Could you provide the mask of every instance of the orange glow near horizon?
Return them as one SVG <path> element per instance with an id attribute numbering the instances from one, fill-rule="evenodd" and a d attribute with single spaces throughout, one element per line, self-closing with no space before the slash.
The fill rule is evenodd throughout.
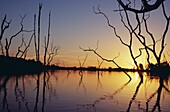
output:
<path id="1" fill-rule="evenodd" d="M 103 16 L 95 15 L 92 9 L 95 5 L 101 4 L 102 9 L 108 16 L 112 25 L 116 27 L 117 33 L 122 39 L 125 43 L 129 44 L 129 34 L 127 30 L 123 25 L 120 20 L 120 16 L 112 12 L 114 6 L 116 9 L 118 4 L 113 1 L 104 1 L 106 2 L 98 1 L 90 1 L 92 0 L 84 1 L 72 1 L 66 2 L 61 0 L 57 1 L 51 1 L 41 0 L 44 1 L 43 6 L 41 26 L 41 60 L 43 61 L 44 48 L 43 47 L 44 41 L 43 37 L 47 35 L 48 12 L 50 9 L 52 13 L 51 22 L 51 28 L 50 35 L 51 41 L 55 46 L 59 45 L 61 48 L 58 55 L 56 56 L 51 64 L 55 64 L 59 62 L 59 65 L 64 66 L 79 66 L 78 58 L 79 56 L 82 63 L 84 58 L 87 53 L 88 57 L 86 62 L 84 66 L 98 66 L 97 58 L 101 61 L 94 53 L 88 52 L 83 52 L 79 47 L 80 46 L 83 48 L 87 48 L 89 47 L 95 49 L 97 45 L 97 41 L 99 41 L 98 52 L 103 57 L 108 59 L 112 59 L 120 54 L 120 56 L 114 61 L 119 65 L 124 68 L 133 68 L 134 64 L 129 52 L 128 48 L 121 44 L 120 40 L 114 35 L 113 31 L 114 30 L 107 25 L 106 20 Z M 3 18 L 6 13 L 7 15 L 7 20 L 13 19 L 10 29 L 6 31 L 2 40 L 3 45 L 5 45 L 5 38 L 9 39 L 11 35 L 17 32 L 20 27 L 19 23 L 20 21 L 19 14 L 28 13 L 28 14 L 24 21 L 24 25 L 25 29 L 33 29 L 33 15 L 36 14 L 39 1 L 23 1 L 19 4 L 13 1 L 8 2 L 4 1 L 1 1 L 0 13 L 0 17 Z M 156 38 L 156 41 L 160 39 L 163 33 L 166 24 L 162 15 L 161 8 L 151 13 L 151 18 L 148 19 L 149 29 L 153 33 Z M 20 35 L 13 39 L 10 49 L 10 56 L 15 56 L 18 49 L 18 47 L 21 43 L 21 39 L 22 35 Z M 139 43 L 137 39 L 134 39 L 133 44 L 133 51 L 136 57 L 139 53 L 139 48 L 144 46 Z M 34 42 L 32 42 L 30 46 L 29 50 L 27 54 L 27 59 L 35 59 Z M 145 51 L 143 51 L 141 57 L 137 59 L 137 62 L 145 65 L 147 64 Z M 164 52 L 168 61 L 170 60 L 170 56 L 168 56 L 166 52 L 170 52 L 169 38 L 166 38 L 166 46 Z M 112 63 L 104 62 L 101 67 L 117 67 Z M 152 44 L 150 37 L 146 34 L 146 40 L 148 45 Z M 24 34 L 25 42 L 27 43 L 30 37 L 30 34 Z M 160 44 L 159 40 L 157 43 L 157 55 L 159 50 Z M 167 5 L 170 1 L 166 1 L 167 12 L 169 11 Z M 150 57 L 154 64 L 155 60 L 153 56 Z M 31 4 L 31 8 L 22 4 Z M 170 36 L 169 30 L 167 36 L 168 37 Z M 145 35 L 146 33 L 145 31 L 141 32 Z M 7 7 L 10 5 L 11 3 L 11 7 Z"/>

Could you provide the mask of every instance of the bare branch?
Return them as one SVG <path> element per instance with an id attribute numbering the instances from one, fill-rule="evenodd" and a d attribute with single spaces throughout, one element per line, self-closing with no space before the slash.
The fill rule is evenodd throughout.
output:
<path id="1" fill-rule="evenodd" d="M 20 57 L 20 58 L 24 57 L 22 56 L 25 55 L 24 58 L 25 59 L 26 58 L 26 54 L 28 50 L 28 49 L 30 46 L 32 39 L 34 35 L 35 34 L 32 34 L 30 39 L 28 43 L 28 44 L 27 46 L 25 42 L 25 48 L 21 56 Z"/>
<path id="2" fill-rule="evenodd" d="M 108 26 L 112 28 L 115 35 L 120 41 L 120 42 L 126 46 L 129 46 L 125 43 L 124 42 L 121 37 L 117 34 L 116 28 L 112 25 L 110 23 L 109 19 L 106 14 L 100 11 L 100 6 L 98 6 L 98 11 L 97 13 L 94 8 L 93 6 L 93 10 L 95 14 L 103 15 L 105 18 L 107 22 Z"/>
<path id="3" fill-rule="evenodd" d="M 125 4 L 121 1 L 123 0 L 117 0 L 118 3 L 122 6 L 123 10 L 127 10 L 135 13 L 143 13 L 152 11 L 157 9 L 165 0 L 156 0 L 156 2 L 152 5 L 149 4 L 147 0 L 141 0 L 142 4 L 142 8 L 140 9 L 131 8 L 130 5 L 132 3 Z"/>
<path id="4" fill-rule="evenodd" d="M 24 40 L 23 34 L 22 36 L 22 40 L 21 44 L 18 48 L 18 52 L 16 53 L 16 57 L 18 57 L 19 53 L 21 53 L 20 57 L 21 59 L 24 55 L 24 60 L 26 57 L 28 49 L 30 46 L 32 39 L 34 35 L 35 34 L 32 34 L 28 43 L 28 46 Z M 24 50 L 21 50 L 21 48 L 24 44 L 25 48 Z"/>
<path id="5" fill-rule="evenodd" d="M 0 40 L 2 40 L 3 35 L 6 29 L 8 29 L 10 24 L 12 20 L 9 21 L 9 23 L 6 19 L 6 15 L 5 15 L 1 24 L 1 31 L 0 36 Z"/>
<path id="6" fill-rule="evenodd" d="M 46 57 L 48 49 L 50 38 L 50 24 L 51 12 L 49 12 L 49 19 L 48 28 L 47 41 L 45 36 L 45 43 L 44 41 L 45 46 L 44 57 L 44 65 L 46 65 Z"/>
<path id="7" fill-rule="evenodd" d="M 21 51 L 21 47 L 22 47 L 24 42 L 24 38 L 22 34 L 22 37 L 21 44 L 18 48 L 18 50 L 16 54 L 16 56 L 17 58 L 20 52 L 23 53 L 22 49 Z"/>
<path id="8" fill-rule="evenodd" d="M 97 59 L 98 64 L 98 68 L 100 68 L 104 61 L 103 59 L 100 63 L 99 59 Z"/>
<path id="9" fill-rule="evenodd" d="M 58 50 L 62 47 L 58 46 L 54 46 L 53 43 L 54 42 L 51 42 L 51 46 L 50 51 L 47 51 L 48 54 L 47 65 L 51 65 L 50 64 L 55 56 L 58 54 Z"/>
<path id="10" fill-rule="evenodd" d="M 98 57 L 107 62 L 111 62 L 115 64 L 118 68 L 122 68 L 113 60 L 115 59 L 110 60 L 101 56 L 98 52 L 97 54 L 97 50 L 96 52 L 95 50 L 90 48 L 86 49 L 84 49 L 80 47 L 80 49 L 86 52 L 92 52 L 98 56 Z M 131 79 L 130 75 L 126 72 L 124 70 L 124 73 L 129 77 L 130 81 Z"/>
<path id="11" fill-rule="evenodd" d="M 11 36 L 9 42 L 8 41 L 7 37 L 6 40 L 6 44 L 5 48 L 6 52 L 6 56 L 9 56 L 9 49 L 11 45 L 13 38 L 14 38 L 20 34 L 22 32 L 31 32 L 34 30 L 25 30 L 23 25 L 23 21 L 26 16 L 26 13 L 23 17 L 21 16 L 20 15 L 21 19 L 20 26 L 21 26 L 20 30 L 15 34 Z"/>
<path id="12" fill-rule="evenodd" d="M 78 56 L 79 66 L 82 68 L 83 67 L 87 59 L 88 55 L 87 53 L 84 59 L 82 64 L 80 60 L 79 58 Z"/>
<path id="13" fill-rule="evenodd" d="M 169 28 L 170 20 L 170 16 L 168 17 L 165 10 L 164 4 L 162 2 L 162 7 L 164 16 L 166 20 L 166 24 L 165 29 L 163 33 L 162 39 L 161 48 L 159 55 L 159 59 L 161 59 L 162 54 L 164 50 L 166 44 L 165 43 L 165 39 Z"/>

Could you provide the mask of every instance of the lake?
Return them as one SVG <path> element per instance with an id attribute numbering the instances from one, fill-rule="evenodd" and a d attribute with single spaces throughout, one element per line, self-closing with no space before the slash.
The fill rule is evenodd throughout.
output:
<path id="1" fill-rule="evenodd" d="M 170 77 L 161 78 L 154 76 L 150 76 L 144 72 L 142 78 L 137 72 L 131 73 L 127 73 L 132 77 L 132 81 L 122 72 L 107 72 L 73 71 L 66 71 L 59 70 L 57 71 L 52 71 L 44 72 L 40 74 L 28 75 L 19 76 L 15 75 L 11 76 L 0 76 L 0 111 L 3 112 L 38 112 L 124 112 L 128 111 L 133 112 L 159 111 L 166 112 L 170 111 L 170 83 Z"/>

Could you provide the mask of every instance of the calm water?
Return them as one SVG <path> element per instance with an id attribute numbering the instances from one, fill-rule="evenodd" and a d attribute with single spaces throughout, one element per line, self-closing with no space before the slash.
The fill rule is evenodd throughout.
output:
<path id="1" fill-rule="evenodd" d="M 122 72 L 106 72 L 100 73 L 96 72 L 92 72 L 66 71 L 53 71 L 55 72 L 50 72 L 32 75 L 19 76 L 7 77 L 0 77 L 0 112 L 30 112 L 34 111 L 39 112 L 98 112 L 124 112 L 129 111 L 133 112 L 154 111 L 159 111 L 166 112 L 170 111 L 170 84 L 170 78 L 167 77 L 166 79 L 162 80 L 156 77 L 149 77 L 145 72 L 143 75 L 143 79 L 139 77 L 138 73 L 129 73 L 132 78 L 131 82 L 126 75 Z"/>

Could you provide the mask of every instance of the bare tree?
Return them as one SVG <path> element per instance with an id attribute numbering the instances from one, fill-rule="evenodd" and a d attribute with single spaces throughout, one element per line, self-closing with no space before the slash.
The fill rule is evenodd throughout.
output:
<path id="1" fill-rule="evenodd" d="M 87 60 L 88 55 L 86 54 L 85 58 L 84 59 L 82 64 L 80 60 L 79 58 L 78 56 L 79 67 L 82 68 L 83 68 L 84 65 Z"/>
<path id="2" fill-rule="evenodd" d="M 58 55 L 58 50 L 62 47 L 58 46 L 54 46 L 53 42 L 51 42 L 50 50 L 46 52 L 48 53 L 47 65 L 51 65 L 50 64 L 56 55 Z"/>
<path id="3" fill-rule="evenodd" d="M 37 33 L 38 33 L 36 37 L 36 15 L 34 15 L 34 42 L 35 48 L 36 60 L 39 61 L 40 61 L 40 37 L 41 23 L 41 16 L 42 4 L 39 4 L 39 8 L 38 19 L 38 29 Z"/>
<path id="4" fill-rule="evenodd" d="M 135 16 L 136 16 L 137 26 L 138 32 L 137 30 L 133 32 L 134 35 L 145 49 L 145 50 L 148 55 L 148 57 L 150 56 L 149 52 L 151 52 L 156 60 L 158 65 L 158 67 L 161 63 L 161 61 L 162 55 L 166 45 L 165 42 L 165 41 L 169 27 L 170 17 L 169 15 L 169 18 L 166 12 L 163 0 L 157 0 L 154 5 L 149 5 L 149 1 L 143 0 L 141 0 L 143 5 L 142 6 L 142 10 L 141 8 L 140 12 L 137 12 L 135 8 L 124 7 L 124 6 L 121 2 L 121 0 L 118 0 L 120 5 L 122 6 L 126 16 L 125 16 L 128 23 L 127 24 L 131 31 L 133 31 L 134 28 L 133 28 L 131 23 L 130 22 L 129 16 L 127 12 L 128 11 L 134 12 Z M 163 31 L 163 34 L 160 41 L 161 41 L 161 45 L 160 50 L 157 54 L 156 50 L 157 42 L 154 36 L 153 32 L 150 31 L 148 26 L 148 22 L 147 21 L 149 17 L 147 16 L 146 18 L 146 12 L 154 10 L 155 10 L 161 5 L 162 5 L 162 9 L 163 15 L 166 21 L 165 28 Z M 150 39 L 152 40 L 152 43 L 149 45 L 146 44 L 146 36 L 142 34 L 142 21 L 145 21 L 143 22 L 146 33 L 148 34 Z M 143 13 L 141 14 L 143 15 L 141 19 L 140 16 L 140 15 L 137 13 Z M 149 65 L 150 64 L 149 62 L 149 58 L 148 61 Z M 140 22 L 140 19 L 142 20 Z M 130 10 L 133 9 L 135 10 Z"/>
<path id="5" fill-rule="evenodd" d="M 20 34 L 20 33 L 25 32 L 32 32 L 32 30 L 25 30 L 23 25 L 23 21 L 26 16 L 25 14 L 24 16 L 20 16 L 21 18 L 20 26 L 21 26 L 19 31 L 13 35 L 12 35 L 9 40 L 7 38 L 5 39 L 6 43 L 5 48 L 6 52 L 6 56 L 9 56 L 9 50 L 12 43 L 12 40 Z"/>
<path id="6" fill-rule="evenodd" d="M 39 9 L 38 22 L 38 46 L 37 53 L 38 51 L 37 56 L 38 56 L 37 61 L 41 60 L 40 59 L 40 30 L 41 26 L 40 28 L 41 20 L 41 14 L 42 4 L 39 4 Z"/>
<path id="7" fill-rule="evenodd" d="M 127 0 L 128 4 L 127 2 L 126 4 L 121 1 L 123 0 L 117 0 L 117 2 L 121 5 L 123 9 L 121 10 L 126 10 L 136 13 L 144 13 L 149 12 L 153 10 L 155 10 L 166 0 L 155 0 L 157 1 L 153 4 L 151 5 L 150 6 L 149 1 L 153 1 L 151 0 L 141 0 L 142 4 L 140 9 L 132 8 L 131 5 L 131 1 L 129 0 Z M 134 0 L 134 4 L 135 2 L 135 0 Z"/>
<path id="8" fill-rule="evenodd" d="M 50 38 L 50 22 L 51 12 L 49 12 L 49 18 L 48 31 L 47 39 L 46 36 L 44 42 L 45 46 L 44 59 L 44 65 L 46 65 L 46 57 L 48 49 Z M 49 64 L 49 63 L 48 62 L 48 64 Z"/>
<path id="9" fill-rule="evenodd" d="M 38 54 L 37 56 L 38 50 L 37 49 L 37 45 L 36 32 L 36 15 L 34 15 L 34 42 L 35 50 L 36 60 L 38 60 Z"/>
<path id="10" fill-rule="evenodd" d="M 26 43 L 22 34 L 22 40 L 21 44 L 18 48 L 18 50 L 16 54 L 16 57 L 19 57 L 17 56 L 21 53 L 20 57 L 21 59 L 24 55 L 24 60 L 26 58 L 28 49 L 30 46 L 32 39 L 34 35 L 35 34 L 32 34 L 29 40 L 28 45 Z M 23 50 L 21 50 L 21 48 L 24 44 L 25 49 Z"/>
<path id="11" fill-rule="evenodd" d="M 2 21 L 1 26 L 0 40 L 0 44 L 2 55 L 6 55 L 4 53 L 3 45 L 1 41 L 3 37 L 5 30 L 8 29 L 10 24 L 12 20 L 9 21 L 9 22 L 5 19 L 7 18 L 6 15 L 5 15 Z"/>
<path id="12" fill-rule="evenodd" d="M 113 30 L 114 35 L 118 38 L 122 45 L 126 46 L 128 49 L 131 57 L 133 61 L 135 66 L 139 69 L 139 64 L 137 60 L 140 56 L 141 57 L 144 52 L 147 54 L 147 61 L 149 65 L 152 63 L 150 57 L 152 56 L 154 57 L 156 61 L 156 65 L 161 66 L 161 63 L 162 55 L 166 45 L 166 42 L 165 44 L 167 34 L 169 27 L 170 17 L 167 15 L 164 4 L 164 0 L 156 0 L 156 2 L 154 4 L 150 5 L 150 2 L 153 0 L 141 0 L 141 7 L 142 8 L 138 9 L 135 7 L 136 3 L 136 0 L 127 0 L 127 2 L 121 0 L 117 0 L 119 6 L 119 10 L 113 10 L 120 13 L 119 14 L 121 22 L 129 34 L 129 42 L 125 42 L 120 34 L 118 34 L 116 27 L 110 23 L 110 21 L 108 17 L 105 13 L 101 11 L 99 5 L 96 12 L 95 8 L 93 8 L 95 14 L 102 15 L 106 19 L 108 26 L 112 28 Z M 157 8 L 161 6 L 162 6 L 162 12 L 164 17 L 166 21 L 165 28 L 163 31 L 163 33 L 159 40 L 156 40 L 153 33 L 149 28 L 148 21 L 150 18 L 150 12 L 157 9 Z M 90 49 L 82 49 L 85 51 L 91 51 L 93 52 L 102 59 L 109 62 L 113 62 L 117 67 L 122 68 L 113 60 L 109 60 L 104 58 L 93 49 L 89 48 Z M 134 49 L 133 44 L 136 37 L 137 40 L 140 44 L 138 49 L 139 51 L 137 55 L 134 53 Z M 128 12 L 132 12 L 131 14 L 134 14 L 134 16 L 133 20 L 131 20 L 130 14 Z M 149 38 L 152 40 L 151 43 L 149 43 L 147 42 L 147 38 Z M 157 49 L 159 44 L 156 43 L 160 42 L 161 44 L 159 51 Z M 136 24 L 133 23 L 130 21 L 136 21 Z M 131 6 L 133 5 L 131 1 L 133 1 L 134 5 L 135 6 Z M 146 32 L 146 35 L 143 34 L 143 32 Z M 138 3 L 140 3 L 139 0 Z"/>

